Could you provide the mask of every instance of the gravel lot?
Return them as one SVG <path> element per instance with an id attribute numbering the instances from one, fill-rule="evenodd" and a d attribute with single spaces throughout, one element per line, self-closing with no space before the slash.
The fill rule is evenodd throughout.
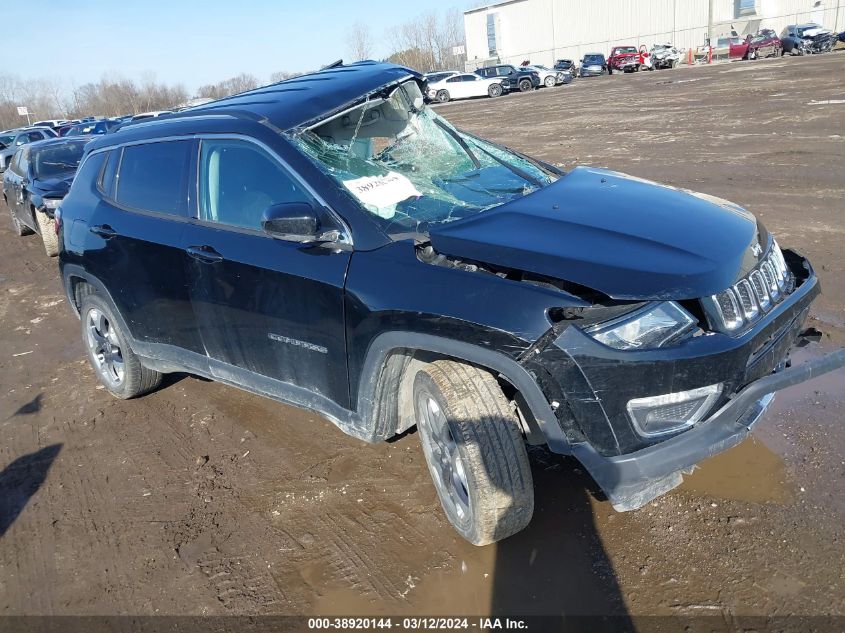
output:
<path id="1" fill-rule="evenodd" d="M 372 447 L 347 437 L 322 418 L 217 384 L 187 376 L 172 376 L 158 392 L 134 401 L 117 401 L 99 388 L 84 356 L 78 328 L 59 287 L 55 260 L 48 260 L 37 237 L 14 238 L 4 209 L 0 251 L 0 614 L 444 614 L 708 614 L 729 620 L 740 615 L 845 614 L 845 487 L 845 371 L 784 391 L 747 442 L 703 464 L 681 487 L 638 512 L 619 514 L 591 493 L 594 486 L 572 461 L 532 450 L 537 499 L 534 521 L 526 531 L 493 547 L 475 548 L 459 539 L 442 516 L 415 433 Z M 567 86 L 437 107 L 457 125 L 567 168 L 581 163 L 601 166 L 731 199 L 755 212 L 784 245 L 803 251 L 815 265 L 824 289 L 809 323 L 823 332 L 822 344 L 799 350 L 802 358 L 845 343 L 845 259 L 843 255 L 845 180 L 845 52 L 816 57 L 780 59 L 581 80 Z"/>

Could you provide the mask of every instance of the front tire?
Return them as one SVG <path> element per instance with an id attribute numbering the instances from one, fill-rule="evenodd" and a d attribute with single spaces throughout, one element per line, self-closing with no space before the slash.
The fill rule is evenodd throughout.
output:
<path id="1" fill-rule="evenodd" d="M 440 89 L 436 94 L 436 99 L 438 103 L 446 103 L 450 100 L 450 96 L 448 91 L 444 89 Z"/>
<path id="2" fill-rule="evenodd" d="M 35 215 L 39 228 L 46 253 L 50 257 L 54 257 L 58 255 L 58 236 L 55 229 L 55 220 L 49 217 L 44 213 L 36 211 Z"/>
<path id="3" fill-rule="evenodd" d="M 556 81 L 555 77 L 549 76 L 544 79 L 544 85 L 549 88 L 553 87 L 556 85 Z"/>
<path id="4" fill-rule="evenodd" d="M 534 500 L 533 482 L 526 449 L 516 418 L 495 378 L 487 372 L 466 364 L 444 360 L 425 365 L 415 376 L 413 388 L 414 411 L 423 451 L 444 512 L 456 530 L 470 543 L 483 545 L 495 542 L 517 533 L 528 525 L 533 514 Z"/>
<path id="5" fill-rule="evenodd" d="M 488 93 L 489 97 L 494 98 L 502 95 L 503 89 L 501 84 L 491 84 L 488 89 Z"/>
<path id="6" fill-rule="evenodd" d="M 137 356 L 128 344 L 125 334 L 121 331 L 112 309 L 104 299 L 95 294 L 89 294 L 84 297 L 80 311 L 82 339 L 88 353 L 89 360 L 103 386 L 113 395 L 122 399 L 129 399 L 148 393 L 160 385 L 162 378 L 162 374 L 143 366 Z"/>

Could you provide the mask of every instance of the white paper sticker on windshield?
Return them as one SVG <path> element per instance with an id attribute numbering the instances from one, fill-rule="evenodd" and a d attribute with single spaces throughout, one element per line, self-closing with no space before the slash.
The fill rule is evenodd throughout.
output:
<path id="1" fill-rule="evenodd" d="M 417 197 L 422 195 L 408 178 L 396 172 L 390 172 L 386 175 L 373 177 L 368 176 L 342 182 L 344 186 L 358 199 L 364 204 L 370 207 L 374 207 L 379 210 L 389 210 L 389 215 L 382 217 L 392 217 L 395 212 L 394 205 L 411 197 Z"/>

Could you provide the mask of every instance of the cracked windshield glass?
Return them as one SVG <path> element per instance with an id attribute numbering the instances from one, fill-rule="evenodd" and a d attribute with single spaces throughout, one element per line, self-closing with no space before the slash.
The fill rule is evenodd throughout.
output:
<path id="1" fill-rule="evenodd" d="M 394 89 L 387 97 L 371 97 L 364 103 L 306 130 L 299 130 L 291 136 L 295 145 L 342 185 L 361 206 L 384 222 L 388 233 L 426 232 L 429 225 L 459 220 L 526 195 L 553 182 L 557 177 L 538 164 L 494 145 L 460 132 L 423 104 L 422 94 L 416 81 L 411 80 Z"/>

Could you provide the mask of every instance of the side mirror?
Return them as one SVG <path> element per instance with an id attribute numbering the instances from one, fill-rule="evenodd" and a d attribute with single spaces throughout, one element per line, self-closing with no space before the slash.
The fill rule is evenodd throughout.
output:
<path id="1" fill-rule="evenodd" d="M 303 243 L 315 242 L 319 240 L 318 232 L 319 224 L 316 212 L 310 204 L 301 202 L 275 204 L 267 208 L 263 214 L 261 223 L 263 231 L 273 237 L 282 240 Z"/>

